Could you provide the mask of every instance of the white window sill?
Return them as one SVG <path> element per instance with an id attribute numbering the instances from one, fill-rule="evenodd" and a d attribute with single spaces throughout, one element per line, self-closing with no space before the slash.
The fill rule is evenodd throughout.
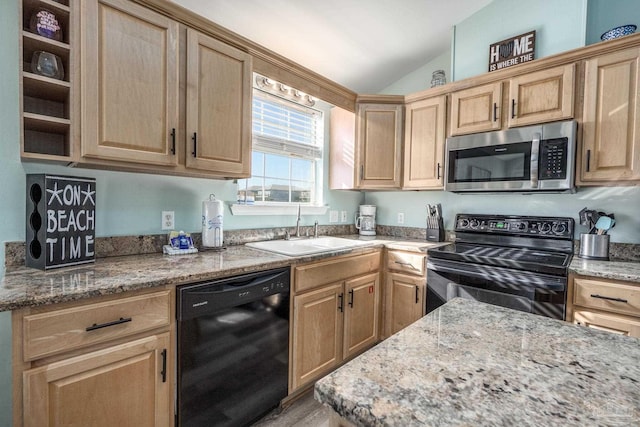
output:
<path id="1" fill-rule="evenodd" d="M 259 205 L 255 204 L 251 205 L 241 204 L 230 204 L 231 213 L 235 216 L 252 215 L 289 215 L 296 216 L 298 212 L 298 204 L 282 205 Z M 325 215 L 330 206 L 310 206 L 300 205 L 301 215 Z"/>

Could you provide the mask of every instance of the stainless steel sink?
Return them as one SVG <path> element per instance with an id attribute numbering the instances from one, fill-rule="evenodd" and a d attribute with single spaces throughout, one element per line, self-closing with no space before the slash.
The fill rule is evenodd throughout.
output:
<path id="1" fill-rule="evenodd" d="M 367 245 L 370 242 L 327 236 L 322 237 L 285 240 L 275 240 L 246 243 L 247 246 L 289 256 L 296 256 L 313 254 L 338 250 Z"/>

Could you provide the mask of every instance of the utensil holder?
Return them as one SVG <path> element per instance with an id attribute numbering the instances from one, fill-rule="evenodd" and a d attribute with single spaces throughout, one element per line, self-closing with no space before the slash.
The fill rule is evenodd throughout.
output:
<path id="1" fill-rule="evenodd" d="M 580 234 L 580 242 L 579 257 L 584 259 L 601 260 L 609 260 L 609 235 L 605 234 L 597 235 L 599 234 Z"/>

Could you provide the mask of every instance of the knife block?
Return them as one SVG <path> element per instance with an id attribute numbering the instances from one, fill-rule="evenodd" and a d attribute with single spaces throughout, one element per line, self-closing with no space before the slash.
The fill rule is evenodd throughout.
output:
<path id="1" fill-rule="evenodd" d="M 445 235 L 443 221 L 441 216 L 437 221 L 437 228 L 430 225 L 427 226 L 426 235 L 426 240 L 434 242 L 441 242 L 445 240 Z"/>

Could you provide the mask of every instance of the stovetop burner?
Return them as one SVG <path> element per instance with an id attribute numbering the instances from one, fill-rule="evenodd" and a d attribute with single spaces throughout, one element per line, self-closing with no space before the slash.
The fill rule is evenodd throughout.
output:
<path id="1" fill-rule="evenodd" d="M 490 265 L 534 272 L 566 276 L 573 252 L 574 219 L 570 218 L 458 214 L 456 218 L 456 242 L 445 246 L 429 249 L 428 253 L 429 257 L 486 265 Z"/>

